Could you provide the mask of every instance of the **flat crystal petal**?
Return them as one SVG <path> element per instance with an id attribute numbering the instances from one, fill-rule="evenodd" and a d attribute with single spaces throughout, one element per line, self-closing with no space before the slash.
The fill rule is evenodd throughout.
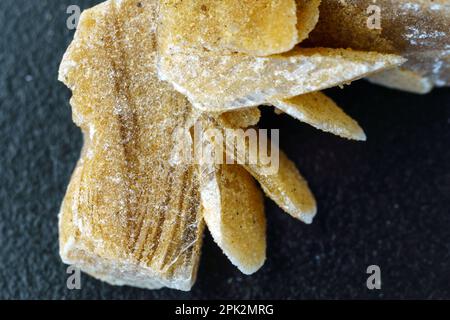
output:
<path id="1" fill-rule="evenodd" d="M 267 57 L 254 57 L 240 54 L 230 55 L 217 55 L 210 52 L 192 53 L 162 54 L 159 58 L 159 74 L 161 78 L 172 83 L 177 90 L 186 95 L 196 108 L 206 111 L 225 111 L 263 104 L 274 97 L 285 98 L 316 91 L 335 86 L 349 83 L 354 80 L 398 65 L 406 61 L 399 56 L 342 49 L 314 48 L 303 48 L 294 50 L 286 54 Z"/>
<path id="2" fill-rule="evenodd" d="M 246 274 L 251 274 L 257 271 L 264 263 L 266 256 L 266 223 L 264 211 L 264 202 L 262 193 L 249 173 L 239 165 L 209 165 L 205 164 L 201 173 L 201 184 L 202 206 L 206 223 L 215 241 L 234 265 L 238 267 L 240 271 Z"/>
<path id="3" fill-rule="evenodd" d="M 362 140 L 367 140 L 364 132 L 355 120 L 348 116 L 342 109 L 338 107 L 332 99 L 320 92 L 314 92 L 287 99 L 276 99 L 271 102 L 275 107 L 295 118 L 311 125 L 318 129 L 332 133 L 347 139 Z"/>
<path id="4" fill-rule="evenodd" d="M 432 90 L 433 86 L 433 82 L 429 78 L 423 77 L 416 73 L 407 69 L 401 68 L 397 68 L 389 70 L 372 75 L 366 79 L 372 83 L 377 84 L 385 86 L 389 88 L 397 89 L 413 93 L 422 94 L 428 93 Z"/>
<path id="5" fill-rule="evenodd" d="M 173 51 L 184 50 L 188 48 L 205 49 L 222 53 L 238 52 L 261 56 L 290 51 L 298 41 L 296 25 L 297 21 L 295 0 L 210 0 L 161 0 L 160 17 L 161 21 L 159 31 L 162 35 L 160 45 L 167 50 Z"/>

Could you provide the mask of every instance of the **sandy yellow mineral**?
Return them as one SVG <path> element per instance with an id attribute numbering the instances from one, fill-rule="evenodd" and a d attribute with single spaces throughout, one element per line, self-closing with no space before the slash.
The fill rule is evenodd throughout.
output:
<path id="1" fill-rule="evenodd" d="M 243 168 L 236 164 L 211 165 L 205 164 L 201 173 L 201 193 L 203 208 L 203 216 L 213 238 L 234 265 L 245 274 L 252 274 L 262 266 L 266 257 L 266 220 L 264 212 L 264 203 L 262 194 L 251 175 Z"/>
<path id="2" fill-rule="evenodd" d="M 405 60 L 399 56 L 346 49 L 314 48 L 297 48 L 287 53 L 265 57 L 258 57 L 241 54 L 219 55 L 213 52 L 204 51 L 169 53 L 163 49 L 160 53 L 158 64 L 159 74 L 161 78 L 172 83 L 177 90 L 186 95 L 196 108 L 206 111 L 225 111 L 264 104 L 274 98 L 286 98 L 317 91 L 339 85 L 346 84 L 371 74 L 402 64 Z M 163 38 L 160 42 L 165 43 Z"/>
<path id="3" fill-rule="evenodd" d="M 319 90 L 347 83 L 371 75 L 371 81 L 414 92 L 428 92 L 433 85 L 448 85 L 448 6 L 446 1 L 377 1 L 384 13 L 382 28 L 367 28 L 367 5 L 374 5 L 365 0 L 272 0 L 215 1 L 209 0 L 110 0 L 83 13 L 74 40 L 65 54 L 60 68 L 59 77 L 73 92 L 71 103 L 74 122 L 83 130 L 84 146 L 66 193 L 59 216 L 60 254 L 65 263 L 76 265 L 92 276 L 116 285 L 129 285 L 152 289 L 166 287 L 189 291 L 196 279 L 205 222 L 214 240 L 233 264 L 248 275 L 262 267 L 266 257 L 266 224 L 262 193 L 258 186 L 288 214 L 310 224 L 317 211 L 315 199 L 306 182 L 293 162 L 268 139 L 268 156 L 276 155 L 276 171 L 261 153 L 263 139 L 257 138 L 254 150 L 245 130 L 255 130 L 261 115 L 257 105 L 269 105 L 317 128 L 350 139 L 365 140 L 365 134 L 358 124 Z M 199 144 L 212 151 L 226 162 L 186 160 L 178 154 L 178 146 L 189 155 Z M 219 141 L 206 134 L 211 128 L 225 137 L 231 132 L 234 137 L 216 152 Z M 406 61 L 397 54 L 405 54 L 410 61 L 401 68 L 395 68 Z M 196 142 L 196 128 L 200 128 L 201 140 Z"/>
<path id="4" fill-rule="evenodd" d="M 428 90 L 423 78 L 429 78 L 428 82 L 432 83 L 437 86 L 446 86 L 450 84 L 450 4 L 448 0 L 400 0 L 396 1 L 386 0 L 347 0 L 343 1 L 327 0 L 321 0 L 319 23 L 309 36 L 309 45 L 339 48 L 351 48 L 359 50 L 373 50 L 378 52 L 399 54 L 409 60 L 401 67 L 415 74 L 411 80 L 397 83 L 395 87 L 409 91 L 415 90 L 419 93 L 426 93 Z M 385 75 L 384 79 L 378 76 L 377 82 L 392 87 L 392 75 Z M 417 81 L 415 85 L 411 83 Z"/>
<path id="5" fill-rule="evenodd" d="M 306 94 L 287 99 L 274 99 L 271 103 L 280 110 L 301 121 L 309 124 L 316 128 L 324 131 L 333 133 L 344 138 L 356 140 L 366 140 L 366 136 L 364 132 L 357 122 L 346 114 L 342 109 L 338 107 L 334 101 L 321 92 L 315 92 Z"/>
<path id="6" fill-rule="evenodd" d="M 416 72 L 403 68 L 397 68 L 388 70 L 373 75 L 367 78 L 370 82 L 382 85 L 390 88 L 397 89 L 414 93 L 424 94 L 430 92 L 433 88 L 434 85 L 430 78 L 423 76 L 421 76 Z"/>
<path id="7" fill-rule="evenodd" d="M 172 166 L 169 161 L 172 147 L 167 141 L 176 127 L 186 125 L 193 117 L 192 109 L 186 98 L 172 89 L 170 85 L 160 81 L 156 76 L 155 63 L 156 44 L 155 33 L 155 1 L 128 1 L 109 1 L 83 13 L 75 38 L 64 57 L 60 71 L 60 79 L 66 83 L 73 93 L 71 101 L 74 121 L 83 129 L 85 141 L 82 154 L 71 180 L 60 213 L 60 251 L 64 262 L 76 265 L 89 274 L 113 284 L 124 284 L 148 288 L 159 288 L 165 286 L 189 291 L 195 279 L 199 259 L 203 228 L 203 223 L 196 169 L 191 166 Z"/>
<path id="8" fill-rule="evenodd" d="M 263 162 L 258 157 L 257 161 L 250 160 L 252 148 L 248 139 L 245 139 L 247 132 L 234 130 L 233 135 L 234 141 L 241 141 L 244 143 L 229 143 L 224 146 L 231 157 L 238 163 L 242 164 L 247 170 L 260 184 L 266 195 L 285 211 L 295 218 L 309 224 L 311 223 L 317 212 L 317 208 L 315 199 L 309 188 L 307 183 L 293 162 L 280 150 L 271 150 L 272 144 L 268 143 L 268 155 L 272 152 L 277 152 L 276 158 L 278 161 L 277 166 L 275 171 L 273 171 L 273 163 Z M 229 118 L 223 116 L 215 121 L 216 126 L 221 130 L 229 128 L 235 128 Z M 239 114 L 246 111 L 233 111 Z M 233 139 L 227 139 L 228 143 Z"/>
<path id="9" fill-rule="evenodd" d="M 297 21 L 298 41 L 299 43 L 308 38 L 310 33 L 315 27 L 319 19 L 319 6 L 322 0 L 296 0 L 297 6 Z"/>
<path id="10" fill-rule="evenodd" d="M 298 41 L 297 20 L 297 8 L 295 0 L 210 0 L 161 0 L 160 17 L 161 23 L 159 32 L 164 35 L 167 50 L 176 51 L 188 48 L 205 49 L 221 53 L 232 52 L 240 52 L 258 56 L 267 55 L 288 51 L 293 48 Z"/>
<path id="11" fill-rule="evenodd" d="M 205 219 L 215 240 L 232 262 L 245 273 L 252 273 L 262 266 L 265 258 L 265 220 L 262 195 L 250 174 L 239 165 L 219 165 L 204 173 L 202 163 L 174 161 L 174 147 L 179 130 L 187 142 L 192 138 L 190 130 L 198 120 L 205 117 L 216 123 L 226 120 L 227 126 L 241 128 L 256 125 L 260 116 L 259 110 L 254 108 L 222 115 L 212 114 L 202 115 L 192 107 L 188 100 L 168 83 L 157 78 L 156 62 L 158 53 L 156 37 L 158 4 L 157 0 L 111 0 L 86 11 L 82 14 L 74 40 L 65 54 L 61 64 L 59 77 L 73 92 L 71 103 L 74 121 L 83 130 L 84 146 L 66 193 L 59 217 L 60 253 L 64 262 L 78 267 L 92 276 L 116 285 L 129 285 L 152 289 L 166 287 L 189 291 L 196 278 Z M 279 175 L 267 176 L 265 169 L 258 163 L 246 168 L 257 179 L 264 191 L 291 214 L 310 223 L 316 211 L 314 199 L 306 183 L 293 164 L 283 156 Z"/>

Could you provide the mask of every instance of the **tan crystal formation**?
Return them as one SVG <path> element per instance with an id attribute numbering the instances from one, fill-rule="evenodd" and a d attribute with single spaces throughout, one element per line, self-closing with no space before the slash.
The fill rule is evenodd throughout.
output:
<path id="1" fill-rule="evenodd" d="M 312 223 L 313 219 L 317 212 L 317 208 L 315 199 L 309 188 L 307 183 L 298 170 L 293 162 L 280 150 L 269 150 L 271 153 L 277 151 L 279 155 L 278 160 L 278 167 L 275 173 L 271 171 L 268 164 L 258 160 L 256 163 L 250 161 L 250 150 L 249 141 L 245 138 L 245 132 L 241 131 L 233 131 L 234 135 L 241 141 L 245 141 L 245 144 L 237 143 L 230 143 L 225 146 L 230 156 L 237 162 L 242 164 L 247 170 L 260 184 L 266 195 L 271 199 L 286 212 L 295 218 L 300 220 L 308 224 Z M 217 128 L 233 128 L 232 123 L 228 122 L 226 118 L 222 117 L 216 121 Z M 246 111 L 234 111 L 242 113 Z"/>
<path id="2" fill-rule="evenodd" d="M 308 186 L 307 182 L 301 175 L 294 163 L 288 159 L 284 153 L 280 151 L 279 164 L 279 169 L 276 175 L 266 174 L 265 168 L 257 165 L 245 165 L 246 169 L 257 179 L 265 193 L 269 197 L 279 206 L 293 217 L 302 221 L 307 224 L 311 224 L 317 212 L 317 208 L 315 199 Z"/>
<path id="3" fill-rule="evenodd" d="M 271 103 L 280 110 L 301 121 L 309 124 L 321 130 L 333 133 L 344 138 L 358 140 L 366 140 L 366 136 L 364 132 L 357 122 L 344 113 L 345 112 L 337 106 L 335 102 L 321 92 L 314 92 L 287 99 L 274 99 Z"/>
<path id="4" fill-rule="evenodd" d="M 235 128 L 246 128 L 252 126 L 256 126 L 259 122 L 261 117 L 261 113 L 259 107 L 254 107 L 252 108 L 248 108 L 221 113 L 219 117 L 223 122 L 227 124 L 228 127 Z"/>
<path id="5" fill-rule="evenodd" d="M 172 51 L 189 48 L 206 49 L 222 53 L 227 52 L 239 52 L 261 56 L 284 52 L 293 48 L 298 41 L 297 27 L 297 9 L 295 0 L 201 0 L 162 0 L 160 13 L 161 17 L 160 33 L 166 38 L 165 49 Z"/>
<path id="6" fill-rule="evenodd" d="M 433 89 L 433 84 L 430 78 L 422 77 L 417 73 L 413 71 L 407 69 L 401 68 L 397 68 L 388 70 L 373 75 L 367 78 L 370 82 L 382 85 L 390 88 L 402 90 L 410 92 L 415 93 L 425 94 L 429 92 Z"/>
<path id="7" fill-rule="evenodd" d="M 171 82 L 178 91 L 186 95 L 196 108 L 205 111 L 224 111 L 263 104 L 274 98 L 286 98 L 316 91 L 339 85 L 345 84 L 373 73 L 397 66 L 405 61 L 400 56 L 342 49 L 316 48 L 298 48 L 285 54 L 266 57 L 257 57 L 240 54 L 220 55 L 205 51 L 170 54 L 165 51 L 161 52 L 158 63 L 159 75 L 163 79 Z"/>
<path id="8" fill-rule="evenodd" d="M 337 48 L 348 47 L 359 50 L 374 50 L 378 52 L 400 54 L 409 60 L 402 67 L 416 73 L 418 77 L 426 77 L 437 86 L 443 86 L 450 85 L 450 4 L 448 0 L 400 0 L 396 1 L 388 0 L 347 0 L 343 1 L 329 0 L 322 0 L 319 21 L 315 29 L 311 32 L 308 45 L 333 47 Z M 368 21 L 370 26 L 376 13 L 373 9 L 377 7 L 380 11 L 380 28 L 368 28 Z M 408 82 L 404 88 L 399 83 L 396 88 L 411 90 Z M 419 85 L 419 93 L 427 92 Z M 389 79 L 386 85 L 390 84 Z"/>
<path id="9" fill-rule="evenodd" d="M 200 161 L 200 179 L 202 203 L 204 210 L 204 218 L 214 239 L 231 261 L 235 265 L 244 273 L 250 274 L 258 270 L 265 261 L 265 220 L 262 195 L 255 185 L 251 175 L 258 181 L 265 193 L 285 211 L 294 217 L 306 223 L 311 223 L 317 211 L 315 200 L 307 184 L 291 160 L 275 146 L 276 150 L 269 151 L 279 153 L 279 168 L 274 172 L 269 173 L 268 164 L 263 162 L 258 155 L 256 163 L 249 161 L 250 153 L 249 140 L 244 139 L 246 132 L 238 129 L 245 128 L 250 125 L 249 119 L 253 118 L 257 113 L 253 107 L 245 110 L 229 112 L 216 118 L 209 115 L 204 115 L 202 121 L 202 130 L 205 135 L 200 142 L 213 150 L 210 154 L 212 158 L 216 157 L 215 150 L 223 150 L 223 165 L 218 165 L 210 161 Z M 215 129 L 222 133 L 222 137 L 227 137 L 225 130 L 233 128 L 233 135 L 237 140 L 224 138 L 225 148 L 213 149 L 218 143 L 205 134 L 210 129 Z M 241 164 L 244 168 L 234 165 L 224 164 L 231 159 L 235 163 Z M 225 152 L 230 158 L 225 157 Z"/>
<path id="10" fill-rule="evenodd" d="M 116 285 L 129 285 L 151 289 L 165 287 L 189 290 L 195 281 L 205 221 L 214 239 L 232 263 L 245 273 L 253 273 L 261 267 L 266 257 L 266 225 L 262 193 L 253 179 L 257 180 L 264 192 L 291 216 L 311 224 L 317 210 L 314 196 L 293 162 L 275 145 L 270 144 L 269 154 L 279 154 L 277 171 L 273 173 L 259 152 L 256 162 L 249 161 L 251 148 L 242 128 L 254 129 L 261 116 L 258 105 L 267 104 L 317 128 L 351 139 L 365 140 L 364 131 L 330 99 L 318 91 L 383 71 L 371 80 L 415 92 L 428 92 L 432 81 L 437 84 L 445 83 L 445 57 L 447 30 L 441 31 L 447 17 L 444 1 L 435 1 L 433 6 L 424 1 L 400 1 L 402 14 L 418 5 L 437 19 L 425 36 L 421 24 L 406 35 L 408 43 L 400 42 L 395 26 L 410 26 L 389 21 L 389 30 L 368 32 L 361 28 L 363 1 L 340 1 L 342 7 L 335 2 L 323 0 L 320 9 L 330 16 L 333 8 L 339 10 L 336 17 L 321 17 L 317 28 L 319 0 L 228 1 L 194 0 L 110 0 L 83 13 L 74 40 L 65 55 L 60 68 L 60 79 L 74 92 L 71 101 L 74 122 L 82 128 L 85 142 L 62 205 L 59 220 L 61 256 L 64 262 L 75 265 L 95 277 Z M 198 123 L 203 123 L 202 134 L 210 127 L 224 133 L 230 129 L 243 143 L 234 144 L 226 140 L 224 153 L 240 165 L 205 162 L 186 162 L 174 152 L 179 144 L 186 144 L 188 153 L 197 143 L 192 134 Z M 362 39 L 359 50 L 378 50 L 384 53 L 342 49 L 337 42 L 326 46 L 335 48 L 314 47 L 314 43 L 328 42 L 326 25 L 338 28 L 342 43 L 355 39 Z M 389 52 L 409 54 L 407 69 L 392 69 L 406 60 Z M 217 143 L 209 139 L 200 141 L 211 147 Z M 440 37 L 445 41 L 438 45 L 435 40 Z M 422 72 L 433 67 L 433 73 Z M 389 8 L 390 2 L 380 1 Z M 340 28 L 345 20 L 349 25 Z M 291 50 L 300 41 L 299 47 Z"/>
<path id="11" fill-rule="evenodd" d="M 297 21 L 298 41 L 299 43 L 308 38 L 310 33 L 315 27 L 319 19 L 319 6 L 322 0 L 296 0 L 297 6 Z"/>
<path id="12" fill-rule="evenodd" d="M 140 1 L 125 0 L 120 2 L 109 1 L 83 13 L 74 41 L 65 55 L 60 70 L 60 77 L 73 91 L 71 102 L 74 120 L 83 130 L 85 141 L 82 154 L 71 180 L 60 214 L 60 240 L 61 256 L 66 263 L 75 265 L 97 278 L 118 285 L 124 284 L 148 288 L 159 288 L 164 286 L 188 291 L 194 283 L 199 259 L 203 228 L 197 171 L 193 166 L 171 165 L 169 159 L 172 147 L 167 141 L 175 127 L 187 125 L 193 115 L 189 102 L 167 84 L 157 78 L 155 68 L 155 14 L 154 1 Z"/>
<path id="13" fill-rule="evenodd" d="M 240 271 L 246 274 L 252 274 L 262 266 L 266 257 L 266 223 L 263 198 L 262 194 L 250 174 L 243 168 L 235 164 L 225 165 L 213 166 L 209 171 L 206 165 L 202 171 L 202 186 L 201 190 L 204 218 L 213 238 L 234 265 L 238 267 Z"/>
<path id="14" fill-rule="evenodd" d="M 232 262 L 245 273 L 251 273 L 260 268 L 265 259 L 265 220 L 262 196 L 251 176 L 239 165 L 215 165 L 205 178 L 203 167 L 195 164 L 174 161 L 174 144 L 180 128 L 186 140 L 190 140 L 190 128 L 203 117 L 220 119 L 224 126 L 243 128 L 254 125 L 259 121 L 260 111 L 256 108 L 222 114 L 202 115 L 192 107 L 185 97 L 157 77 L 156 64 L 157 49 L 155 32 L 158 0 L 112 0 L 83 12 L 75 37 L 61 63 L 59 78 L 74 92 L 71 101 L 74 122 L 82 128 L 85 141 L 80 159 L 74 172 L 61 208 L 59 219 L 60 241 L 60 253 L 64 262 L 79 267 L 90 275 L 116 285 L 129 285 L 152 289 L 166 287 L 189 291 L 195 280 L 199 259 L 205 218 L 215 240 Z M 293 164 L 283 154 L 280 175 L 268 176 L 260 165 L 246 167 L 259 181 L 266 193 L 293 215 L 310 223 L 316 211 L 314 198 Z M 209 188 L 208 181 L 215 181 L 217 188 Z"/>

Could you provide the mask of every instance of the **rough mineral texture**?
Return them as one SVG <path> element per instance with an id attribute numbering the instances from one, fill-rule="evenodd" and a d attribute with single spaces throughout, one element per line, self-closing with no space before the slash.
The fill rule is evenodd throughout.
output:
<path id="1" fill-rule="evenodd" d="M 342 49 L 316 48 L 297 48 L 285 54 L 266 57 L 257 57 L 240 54 L 220 55 L 206 51 L 173 53 L 163 50 L 160 54 L 158 65 L 160 77 L 172 83 L 178 91 L 186 95 L 196 108 L 207 111 L 224 111 L 263 104 L 274 97 L 287 98 L 347 83 L 373 73 L 397 66 L 405 61 L 400 56 Z M 166 40 L 160 39 L 161 44 Z"/>
<path id="2" fill-rule="evenodd" d="M 296 0 L 297 4 L 297 21 L 298 41 L 299 43 L 308 38 L 309 34 L 315 27 L 319 19 L 319 6 L 322 0 Z"/>
<path id="3" fill-rule="evenodd" d="M 309 124 L 318 129 L 332 133 L 347 139 L 362 140 L 366 139 L 364 132 L 357 122 L 347 115 L 342 109 L 338 107 L 334 101 L 321 92 L 314 92 L 287 99 L 275 99 L 270 103 L 278 109 L 301 121 Z"/>
<path id="4" fill-rule="evenodd" d="M 74 122 L 82 129 L 85 141 L 81 156 L 73 175 L 61 208 L 59 224 L 60 234 L 60 254 L 65 263 L 72 264 L 95 277 L 115 285 L 129 285 L 152 289 L 166 287 L 189 291 L 196 278 L 205 219 L 215 240 L 232 262 L 244 273 L 252 273 L 261 267 L 265 259 L 265 220 L 262 194 L 246 169 L 256 178 L 269 196 L 290 214 L 310 223 L 316 211 L 314 198 L 295 166 L 282 153 L 280 169 L 276 174 L 268 175 L 266 167 L 259 162 L 243 167 L 236 165 L 219 165 L 180 161 L 175 150 L 179 142 L 187 142 L 188 150 L 193 146 L 191 130 L 202 119 L 210 119 L 211 123 L 222 123 L 219 128 L 242 128 L 255 125 L 260 120 L 259 108 L 250 108 L 221 115 L 216 113 L 204 115 L 192 107 L 188 100 L 168 83 L 158 79 L 156 65 L 158 50 L 156 33 L 157 27 L 158 0 L 111 0 L 84 12 L 74 39 L 61 62 L 59 78 L 74 92 L 71 101 Z M 246 143 L 236 148 L 238 154 L 247 157 Z"/>
<path id="5" fill-rule="evenodd" d="M 317 212 L 316 200 L 310 190 L 306 181 L 301 175 L 294 163 L 288 159 L 284 153 L 280 151 L 279 160 L 279 169 L 276 174 L 266 174 L 264 168 L 258 165 L 250 164 L 245 166 L 248 171 L 253 175 L 260 184 L 266 195 L 272 199 L 279 206 L 293 217 L 302 221 L 308 224 L 312 223 L 313 219 Z"/>
<path id="6" fill-rule="evenodd" d="M 60 69 L 60 77 L 73 91 L 72 104 L 74 121 L 83 129 L 85 142 L 82 154 L 69 186 L 60 214 L 60 250 L 64 262 L 76 265 L 91 275 L 114 284 L 153 288 L 165 286 L 189 291 L 195 279 L 202 239 L 203 221 L 200 208 L 199 186 L 196 177 L 197 172 L 193 166 L 171 165 L 169 160 L 173 144 L 167 142 L 176 127 L 182 127 L 192 120 L 192 109 L 185 97 L 173 90 L 169 84 L 160 81 L 156 76 L 155 63 L 156 42 L 155 33 L 155 1 L 124 0 L 106 2 L 83 13 L 75 38 L 65 56 Z"/>
<path id="7" fill-rule="evenodd" d="M 309 45 L 318 46 L 324 46 L 336 48 L 349 47 L 360 50 L 374 50 L 380 52 L 400 54 L 409 60 L 403 67 L 415 72 L 420 77 L 427 77 L 437 86 L 450 85 L 450 4 L 448 0 L 437 0 L 433 1 L 423 0 L 379 0 L 375 2 L 368 0 L 347 0 L 343 1 L 327 0 L 322 0 L 319 21 L 315 29 L 311 32 Z M 369 28 L 368 23 L 373 26 L 371 18 L 375 17 L 374 5 L 379 8 L 380 28 Z"/>
<path id="8" fill-rule="evenodd" d="M 407 69 L 401 68 L 396 68 L 394 69 L 388 70 L 373 75 L 367 78 L 370 82 L 377 84 L 383 85 L 390 88 L 403 90 L 408 92 L 424 94 L 430 92 L 433 88 L 433 83 L 429 78 L 421 76 L 416 72 Z"/>
<path id="9" fill-rule="evenodd" d="M 226 122 L 228 127 L 235 128 L 245 128 L 257 125 L 259 122 L 261 117 L 261 113 L 258 107 L 254 107 L 252 108 L 248 108 L 237 110 L 221 113 L 219 116 L 219 118 Z"/>
<path id="10" fill-rule="evenodd" d="M 250 156 L 250 151 L 252 148 L 248 139 L 244 139 L 245 135 L 243 131 L 234 131 L 234 136 L 240 141 L 245 143 L 233 143 L 234 141 L 230 139 L 226 140 L 226 150 L 231 157 L 240 164 L 244 164 L 245 169 L 258 181 L 267 196 L 271 199 L 286 212 L 295 218 L 307 223 L 311 223 L 317 212 L 317 207 L 315 199 L 306 181 L 302 176 L 293 162 L 276 146 L 272 149 L 272 144 L 268 143 L 268 153 L 277 152 L 278 167 L 275 172 L 271 171 L 273 163 L 265 163 L 258 157 L 257 161 L 251 161 Z M 226 118 L 222 117 L 215 122 L 218 128 L 233 128 L 233 124 L 228 122 Z"/>
<path id="11" fill-rule="evenodd" d="M 297 26 L 297 10 L 295 0 L 211 0 L 162 0 L 160 14 L 161 22 L 159 30 L 166 39 L 166 49 L 174 51 L 187 48 L 207 49 L 221 53 L 235 51 L 255 55 L 268 55 L 288 51 L 293 48 L 298 41 Z"/>
<path id="12" fill-rule="evenodd" d="M 245 274 L 251 274 L 257 271 L 264 263 L 266 256 L 266 220 L 264 212 L 264 202 L 262 193 L 249 173 L 242 167 L 236 164 L 212 165 L 205 164 L 201 173 L 201 190 L 204 218 L 213 238 L 234 265 Z"/>
<path id="13" fill-rule="evenodd" d="M 369 142 L 362 144 L 350 143 L 315 131 L 284 116 L 275 118 L 265 109 L 263 127 L 282 127 L 281 137 L 283 146 L 308 177 L 319 202 L 319 213 L 312 226 L 306 226 L 282 214 L 273 202 L 267 201 L 268 231 L 268 258 L 264 267 L 251 277 L 244 276 L 229 263 L 208 235 L 204 244 L 198 281 L 189 294 L 173 290 L 143 290 L 109 286 L 82 274 L 82 290 L 66 290 L 67 267 L 61 264 L 58 251 L 55 217 L 66 181 L 78 155 L 81 141 L 78 130 L 72 125 L 67 104 L 68 91 L 55 79 L 56 66 L 73 34 L 65 28 L 67 6 L 74 3 L 87 7 L 99 1 L 42 0 L 34 1 L 0 0 L 0 71 L 0 146 L 0 182 L 0 298 L 5 299 L 191 299 L 430 299 L 450 299 L 449 249 L 446 244 L 450 243 L 450 170 L 449 89 L 435 90 L 426 96 L 417 97 L 361 82 L 343 90 L 329 91 L 350 114 L 359 119 L 370 134 Z M 366 265 L 376 263 L 382 267 L 383 290 L 367 290 L 364 285 Z"/>

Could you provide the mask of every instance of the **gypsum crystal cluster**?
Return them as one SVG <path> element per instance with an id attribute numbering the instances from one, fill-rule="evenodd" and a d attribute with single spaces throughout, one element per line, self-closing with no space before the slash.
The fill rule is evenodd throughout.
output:
<path id="1" fill-rule="evenodd" d="M 256 271 L 265 263 L 266 231 L 263 198 L 255 179 L 267 195 L 289 214 L 309 224 L 316 213 L 315 199 L 296 167 L 281 151 L 279 169 L 276 174 L 267 175 L 263 164 L 209 164 L 175 163 L 171 160 L 177 129 L 184 128 L 184 137 L 189 141 L 191 128 L 198 122 L 205 128 L 245 128 L 257 125 L 260 115 L 258 105 L 269 105 L 317 128 L 351 139 L 365 140 L 363 129 L 320 90 L 400 66 L 406 60 L 398 55 L 374 51 L 345 49 L 335 45 L 310 45 L 320 42 L 320 27 L 323 23 L 322 12 L 327 12 L 327 1 L 250 1 L 197 1 L 111 0 L 83 12 L 74 40 L 62 60 L 59 77 L 74 93 L 71 101 L 74 122 L 83 130 L 84 145 L 61 208 L 59 220 L 61 257 L 65 263 L 78 266 L 85 272 L 108 283 L 154 289 L 166 287 L 189 291 L 195 281 L 205 223 L 216 242 L 234 265 L 247 275 Z M 230 144 L 237 157 L 246 157 L 246 150 Z"/>

